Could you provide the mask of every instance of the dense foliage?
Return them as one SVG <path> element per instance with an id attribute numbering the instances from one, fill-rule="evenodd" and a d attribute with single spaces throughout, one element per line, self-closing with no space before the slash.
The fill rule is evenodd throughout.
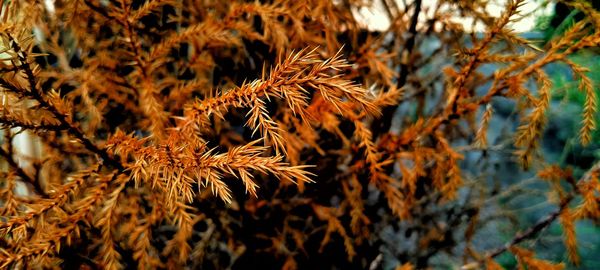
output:
<path id="1" fill-rule="evenodd" d="M 2 146 L 0 197 L 0 268 L 141 268 L 196 268 L 371 269 L 447 267 L 502 269 L 497 259 L 508 254 L 528 269 L 559 269 L 579 263 L 576 223 L 600 220 L 600 165 L 588 164 L 582 173 L 546 161 L 539 148 L 553 103 L 552 81 L 545 68 L 562 62 L 583 95 L 579 142 L 583 147 L 592 141 L 597 107 L 596 90 L 586 67 L 569 56 L 591 50 L 600 43 L 600 14 L 586 1 L 564 1 L 564 5 L 585 14 L 545 43 L 535 43 L 510 29 L 524 15 L 519 11 L 524 1 L 508 1 L 499 17 L 490 15 L 487 1 L 439 0 L 431 7 L 421 1 L 305 0 L 242 1 L 176 0 L 72 0 L 38 1 L 3 1 L 0 25 L 0 71 Z M 502 204 L 510 198 L 534 193 L 545 189 L 541 203 L 551 207 L 533 222 L 516 222 Z M 533 240 L 554 222 L 560 224 L 567 256 L 563 262 L 549 261 L 536 255 Z M 373 5 L 381 9 L 379 16 L 390 21 L 388 30 L 375 31 L 360 16 Z M 491 238 L 506 220 L 513 222 L 506 239 Z M 468 29 L 459 21 L 468 19 L 484 31 Z M 515 172 L 529 173 L 530 179 L 522 179 Z"/>

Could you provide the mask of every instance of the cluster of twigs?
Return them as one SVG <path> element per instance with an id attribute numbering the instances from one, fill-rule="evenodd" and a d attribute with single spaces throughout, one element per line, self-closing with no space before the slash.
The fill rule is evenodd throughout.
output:
<path id="1" fill-rule="evenodd" d="M 245 2 L 173 0 L 119 1 L 66 0 L 43 4 L 32 1 L 3 1 L 0 28 L 0 71 L 2 146 L 0 150 L 3 163 L 0 190 L 0 268 L 77 267 L 126 268 L 222 268 L 253 265 L 290 269 L 312 267 L 393 268 L 404 269 L 429 267 L 433 257 L 448 253 L 455 264 L 499 269 L 493 258 L 510 250 L 521 264 L 535 270 L 564 267 L 535 258 L 533 252 L 519 246 L 558 219 L 563 228 L 570 262 L 578 264 L 574 221 L 600 218 L 598 170 L 597 164 L 578 180 L 566 169 L 547 165 L 538 150 L 551 100 L 551 82 L 543 68 L 559 61 L 569 66 L 587 97 L 581 125 L 581 144 L 589 144 L 595 127 L 596 95 L 585 68 L 569 60 L 569 55 L 600 43 L 600 15 L 582 1 L 571 4 L 588 16 L 542 49 L 510 30 L 510 24 L 518 20 L 523 1 L 509 1 L 502 15 L 496 18 L 486 13 L 486 1 L 440 1 L 427 9 L 420 0 L 403 6 L 395 1 L 291 1 Z M 493 152 L 497 143 L 487 137 L 497 100 L 513 100 L 519 126 L 509 131 L 515 143 L 508 147 L 523 168 L 533 170 L 550 185 L 552 195 L 559 198 L 558 210 L 514 237 L 510 242 L 494 250 L 479 250 L 471 243 L 486 224 L 483 220 L 500 187 L 492 187 L 485 171 L 469 168 L 465 155 Z M 383 32 L 370 30 L 357 19 L 356 11 L 372 4 L 383 4 L 391 26 Z M 466 16 L 485 26 L 483 36 L 470 32 L 452 18 Z M 405 234 L 411 248 L 403 250 L 381 234 L 383 229 Z M 431 53 L 419 50 L 427 39 L 439 43 Z M 493 74 L 485 76 L 481 67 L 487 63 L 499 66 Z M 458 245 L 465 247 L 458 255 L 454 253 Z"/>

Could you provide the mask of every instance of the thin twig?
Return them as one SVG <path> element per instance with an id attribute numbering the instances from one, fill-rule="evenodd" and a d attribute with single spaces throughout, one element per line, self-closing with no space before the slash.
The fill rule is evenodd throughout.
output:
<path id="1" fill-rule="evenodd" d="M 406 85 L 409 73 L 409 65 L 411 56 L 415 46 L 417 34 L 417 26 L 419 15 L 421 12 L 421 8 L 422 0 L 416 0 L 413 14 L 411 18 L 411 23 L 409 27 L 409 36 L 404 47 L 404 54 L 401 54 L 402 60 L 399 69 L 399 75 L 396 86 L 399 90 Z M 391 126 L 392 120 L 398 106 L 390 106 L 382 109 L 382 117 L 374 121 L 372 127 L 373 137 L 375 138 L 380 134 L 388 132 Z"/>
<path id="2" fill-rule="evenodd" d="M 42 96 L 41 91 L 37 87 L 34 74 L 27 60 L 27 53 L 21 49 L 19 45 L 13 37 L 9 33 L 8 37 L 12 42 L 13 49 L 17 54 L 22 64 L 21 66 L 26 75 L 30 87 L 30 91 L 25 91 L 25 94 L 31 97 L 41 104 L 41 106 L 45 108 L 63 125 L 67 128 L 66 130 L 83 144 L 85 148 L 99 156 L 107 164 L 116 168 L 121 172 L 125 169 L 121 162 L 109 154 L 106 150 L 99 147 L 86 137 L 84 133 L 77 127 L 68 121 L 66 116 L 61 113 L 58 109 L 51 104 Z M 0 83 L 5 87 L 8 87 L 11 91 L 22 92 L 7 82 L 2 80 Z"/>
<path id="3" fill-rule="evenodd" d="M 509 248 L 526 240 L 536 235 L 551 224 L 558 218 L 560 214 L 568 205 L 574 198 L 574 196 L 570 195 L 563 200 L 560 205 L 558 210 L 550 214 L 532 226 L 522 233 L 518 234 L 510 241 L 501 247 L 495 249 L 488 253 L 490 258 L 493 258 L 498 256 L 509 249 Z M 593 166 L 593 167 L 588 170 L 580 180 L 580 182 L 584 182 L 591 178 L 593 174 L 600 170 L 600 161 Z"/>
<path id="4" fill-rule="evenodd" d="M 5 161 L 6 160 L 10 167 L 12 167 L 17 175 L 24 181 L 31 184 L 37 193 L 42 196 L 47 196 L 46 192 L 44 190 L 41 186 L 40 183 L 26 173 L 17 163 L 14 159 L 12 155 L 7 152 L 6 150 L 1 147 L 0 148 L 0 156 L 4 157 Z"/>
<path id="5" fill-rule="evenodd" d="M 536 235 L 551 224 L 560 214 L 563 210 L 573 198 L 573 196 L 569 196 L 561 203 L 559 209 L 539 221 L 531 227 L 528 228 L 525 232 L 518 234 L 509 242 L 505 244 L 505 245 L 494 250 L 489 253 L 489 257 L 493 258 L 498 256 L 513 246 Z"/>

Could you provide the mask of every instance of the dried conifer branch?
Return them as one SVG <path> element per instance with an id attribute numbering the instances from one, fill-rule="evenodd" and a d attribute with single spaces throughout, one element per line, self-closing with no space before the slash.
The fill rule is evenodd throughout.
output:
<path id="1" fill-rule="evenodd" d="M 188 27 L 182 32 L 176 33 L 166 39 L 156 46 L 153 47 L 147 59 L 161 59 L 162 56 L 166 56 L 170 50 L 181 43 L 191 40 L 196 42 L 197 46 L 201 48 L 208 45 L 213 46 L 240 46 L 240 40 L 230 33 L 231 29 L 226 29 L 220 24 L 210 19 L 209 19 L 199 24 Z M 152 63 L 154 67 L 158 68 L 162 61 Z"/>
<path id="2" fill-rule="evenodd" d="M 480 126 L 476 134 L 475 144 L 479 147 L 487 147 L 488 142 L 487 138 L 487 134 L 490 120 L 491 120 L 493 110 L 491 105 L 489 104 L 488 104 L 484 113 L 482 117 Z"/>
<path id="3" fill-rule="evenodd" d="M 8 233 L 10 230 L 26 224 L 35 218 L 39 217 L 56 207 L 61 207 L 69 200 L 69 195 L 74 194 L 83 186 L 85 179 L 89 177 L 100 168 L 95 168 L 91 170 L 82 171 L 69 177 L 69 182 L 60 187 L 52 189 L 48 194 L 50 195 L 47 200 L 42 202 L 33 211 L 29 211 L 26 215 L 10 217 L 7 221 L 0 224 L 0 229 L 5 229 L 4 233 Z"/>
<path id="4" fill-rule="evenodd" d="M 0 254 L 0 259 L 2 268 L 7 268 L 12 265 L 21 263 L 30 260 L 39 260 L 44 256 L 55 254 L 60 248 L 60 243 L 63 238 L 69 238 L 73 232 L 77 233 L 78 229 L 78 222 L 84 219 L 94 207 L 103 197 L 109 182 L 114 181 L 119 174 L 113 174 L 113 177 L 105 177 L 101 178 L 98 184 L 90 188 L 86 197 L 79 202 L 79 205 L 75 206 L 75 211 L 63 225 L 63 228 L 56 223 L 47 224 L 48 228 L 43 231 L 36 231 L 32 239 L 21 244 L 20 252 L 17 254 L 4 253 Z"/>
<path id="5" fill-rule="evenodd" d="M 176 1 L 172 0 L 165 1 L 163 0 L 155 0 L 153 1 L 149 1 L 145 2 L 142 6 L 135 10 L 127 19 L 132 22 L 137 22 L 142 18 L 147 15 L 151 14 L 154 11 L 166 5 L 172 5 L 177 3 Z"/>
<path id="6" fill-rule="evenodd" d="M 137 185 L 142 182 L 149 180 L 153 188 L 157 188 L 168 194 L 167 205 L 171 205 L 172 199 L 180 198 L 189 203 L 195 197 L 192 187 L 197 184 L 199 188 L 210 185 L 212 192 L 228 203 L 232 203 L 231 191 L 222 180 L 224 174 L 228 174 L 240 179 L 246 188 L 246 190 L 256 197 L 257 184 L 253 181 L 253 177 L 250 171 L 255 171 L 265 174 L 270 173 L 276 177 L 289 182 L 313 182 L 309 177 L 312 174 L 303 170 L 311 166 L 304 165 L 292 166 L 282 161 L 283 157 L 278 155 L 271 157 L 263 157 L 262 155 L 268 148 L 255 146 L 259 141 L 255 141 L 242 146 L 234 147 L 226 153 L 217 154 L 214 149 L 206 149 L 206 147 L 192 148 L 169 144 L 157 147 L 145 147 L 142 142 L 121 133 L 114 135 L 108 144 L 109 149 L 114 149 L 115 154 L 124 154 L 135 153 L 136 164 L 129 168 L 132 172 L 132 177 Z"/>
<path id="7" fill-rule="evenodd" d="M 450 91 L 449 96 L 446 102 L 446 107 L 444 111 L 444 116 L 431 121 L 424 133 L 428 134 L 438 128 L 442 124 L 449 121 L 452 116 L 455 115 L 458 107 L 458 101 L 460 97 L 465 97 L 464 86 L 473 71 L 477 67 L 479 58 L 497 35 L 499 34 L 510 20 L 511 17 L 517 13 L 518 9 L 524 2 L 520 0 L 514 1 L 511 0 L 507 2 L 505 11 L 490 30 L 486 33 L 486 37 L 481 41 L 477 45 L 470 53 L 471 56 L 467 64 L 463 66 L 460 73 L 453 82 L 453 87 Z"/>
<path id="8" fill-rule="evenodd" d="M 229 106 L 250 108 L 248 124 L 254 131 L 260 130 L 277 152 L 281 150 L 285 151 L 281 135 L 282 131 L 268 116 L 266 106 L 260 98 L 264 97 L 270 101 L 271 97 L 285 99 L 290 109 L 305 122 L 309 121 L 306 115 L 305 108 L 310 94 L 309 89 L 316 91 L 342 114 L 343 98 L 346 98 L 357 103 L 371 114 L 378 114 L 377 108 L 373 104 L 365 89 L 361 88 L 353 83 L 336 75 L 330 76 L 329 72 L 339 71 L 349 65 L 341 59 L 339 53 L 333 57 L 324 61 L 318 59 L 315 48 L 311 51 L 305 50 L 289 56 L 275 67 L 268 76 L 263 71 L 263 78 L 241 86 L 217 97 L 204 100 L 200 102 L 196 102 L 186 111 L 187 119 L 181 126 L 184 130 L 197 124 L 206 125 L 207 118 L 205 117 L 214 113 L 223 118 L 223 113 Z"/>
<path id="9" fill-rule="evenodd" d="M 241 266 L 294 268 L 366 268 L 398 262 L 398 269 L 426 269 L 441 258 L 473 270 L 484 261 L 491 270 L 501 267 L 477 245 L 483 227 L 513 219 L 511 207 L 501 203 L 489 209 L 487 204 L 522 196 L 547 195 L 532 184 L 541 179 L 550 185 L 546 203 L 560 198 L 559 210 L 513 238 L 512 242 L 489 252 L 511 251 L 521 267 L 552 269 L 565 266 L 538 259 L 533 252 L 516 246 L 559 219 L 570 262 L 585 265 L 585 257 L 578 258 L 575 221 L 600 219 L 598 169 L 578 182 L 567 169 L 547 166 L 539 150 L 546 126 L 553 127 L 554 94 L 552 64 L 566 63 L 584 96 L 580 141 L 593 142 L 597 101 L 591 71 L 573 55 L 591 53 L 598 42 L 599 15 L 593 6 L 581 1 L 566 4 L 584 17 L 543 46 L 510 29 L 519 19 L 521 1 L 509 1 L 498 18 L 489 14 L 490 1 L 437 1 L 433 7 L 424 1 L 382 1 L 275 0 L 268 2 L 171 0 L 69 1 L 15 1 L 0 4 L 0 51 L 1 125 L 5 130 L 0 157 L 0 266 L 13 269 L 55 266 L 62 268 L 237 268 Z M 379 32 L 362 17 L 366 10 L 375 10 L 382 2 L 391 25 Z M 494 179 L 506 168 L 515 168 L 513 183 Z M 517 163 L 538 174 L 538 178 L 523 181 Z M 485 28 L 480 32 L 458 22 L 467 20 Z M 515 151 L 520 161 L 509 158 Z"/>

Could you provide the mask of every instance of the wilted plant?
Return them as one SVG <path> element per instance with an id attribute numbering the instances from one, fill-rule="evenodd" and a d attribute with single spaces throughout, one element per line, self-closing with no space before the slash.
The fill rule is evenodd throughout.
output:
<path id="1" fill-rule="evenodd" d="M 596 94 L 586 68 L 569 60 L 568 55 L 597 46 L 600 41 L 600 15 L 584 1 L 566 2 L 587 16 L 541 49 L 509 28 L 520 18 L 521 1 L 509 1 L 499 18 L 486 13 L 487 1 L 440 0 L 427 9 L 420 0 L 401 5 L 395 1 L 251 1 L 131 1 L 59 0 L 42 4 L 32 1 L 3 1 L 0 33 L 3 144 L 0 151 L 3 161 L 0 219 L 0 264 L 2 268 L 75 267 L 127 268 L 220 268 L 258 266 L 273 268 L 376 268 L 400 261 L 398 269 L 427 268 L 433 257 L 447 254 L 447 260 L 464 268 L 501 268 L 493 259 L 505 252 L 512 252 L 519 263 L 533 270 L 565 267 L 535 257 L 533 252 L 520 245 L 557 220 L 562 225 L 569 262 L 578 264 L 575 221 L 600 219 L 598 164 L 579 177 L 567 169 L 549 165 L 538 152 L 551 102 L 551 81 L 544 68 L 557 61 L 569 66 L 586 97 L 580 133 L 581 144 L 588 144 L 595 126 Z M 488 206 L 522 189 L 520 181 L 497 184 L 490 175 L 493 151 L 510 150 L 504 159 L 518 158 L 518 163 L 551 186 L 547 201 L 558 207 L 544 219 L 528 226 L 496 249 L 482 249 L 472 243 L 488 222 L 503 215 Z M 518 126 L 507 128 L 507 137 L 487 138 L 497 100 L 511 100 Z M 383 32 L 370 30 L 357 19 L 357 11 L 373 4 L 383 5 L 391 26 Z M 471 18 L 486 30 L 476 34 L 455 21 L 457 17 Z M 406 235 L 406 249 L 382 235 L 384 228 Z M 483 165 L 471 166 L 465 155 L 478 154 Z M 34 151 L 27 151 L 13 142 L 24 139 Z M 433 50 L 419 49 L 428 41 L 435 41 Z M 482 70 L 490 63 L 497 68 L 491 75 Z"/>

